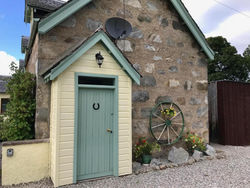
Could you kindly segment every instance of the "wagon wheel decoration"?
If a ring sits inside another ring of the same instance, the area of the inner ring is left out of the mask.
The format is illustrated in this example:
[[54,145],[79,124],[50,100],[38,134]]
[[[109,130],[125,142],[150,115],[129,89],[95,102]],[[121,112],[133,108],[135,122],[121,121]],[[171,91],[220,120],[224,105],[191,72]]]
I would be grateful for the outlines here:
[[150,130],[152,134],[152,136],[156,139],[159,144],[163,144],[170,145],[175,143],[181,138],[184,128],[184,118],[183,114],[181,110],[175,103],[165,102],[161,102],[155,106],[152,110],[150,116]]

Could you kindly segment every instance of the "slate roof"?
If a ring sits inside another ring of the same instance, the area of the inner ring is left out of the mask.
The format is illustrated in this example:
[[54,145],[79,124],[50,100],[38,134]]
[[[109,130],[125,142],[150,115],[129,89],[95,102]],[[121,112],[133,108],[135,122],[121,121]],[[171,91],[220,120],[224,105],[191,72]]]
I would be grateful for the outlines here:
[[21,52],[24,53],[25,53],[25,49],[29,48],[28,47],[29,41],[29,37],[27,36],[22,36],[21,43]]
[[6,76],[0,75],[0,93],[6,93],[6,87],[7,81],[10,77],[11,76]]
[[58,0],[25,0],[27,1],[27,5],[31,7],[38,8],[49,11],[53,11],[57,9],[62,6],[65,2],[66,1]]

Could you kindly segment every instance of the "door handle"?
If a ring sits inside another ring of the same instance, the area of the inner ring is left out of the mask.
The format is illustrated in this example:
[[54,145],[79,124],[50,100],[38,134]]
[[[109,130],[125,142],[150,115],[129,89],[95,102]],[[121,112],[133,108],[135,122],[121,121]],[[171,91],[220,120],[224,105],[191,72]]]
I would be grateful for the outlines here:
[[112,130],[108,128],[107,131],[107,132],[112,133]]

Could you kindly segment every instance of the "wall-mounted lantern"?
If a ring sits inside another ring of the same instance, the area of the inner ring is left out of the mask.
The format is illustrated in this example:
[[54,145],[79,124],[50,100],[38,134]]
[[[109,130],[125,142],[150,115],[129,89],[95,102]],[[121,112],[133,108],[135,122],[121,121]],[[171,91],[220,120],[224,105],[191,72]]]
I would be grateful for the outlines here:
[[101,54],[101,52],[97,53],[96,56],[95,54],[97,63],[99,66],[100,69],[101,67],[101,66],[103,63],[104,58]]

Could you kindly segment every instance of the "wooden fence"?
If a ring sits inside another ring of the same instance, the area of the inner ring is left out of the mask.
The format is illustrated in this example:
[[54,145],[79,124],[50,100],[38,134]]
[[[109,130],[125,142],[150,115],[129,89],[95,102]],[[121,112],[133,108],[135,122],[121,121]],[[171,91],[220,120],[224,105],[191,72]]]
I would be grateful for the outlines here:
[[217,81],[209,84],[209,90],[208,94],[209,104],[209,114],[210,136],[211,141],[218,140],[219,143],[225,145],[236,145],[241,146],[246,145],[250,145],[250,83],[243,83],[227,81]]

